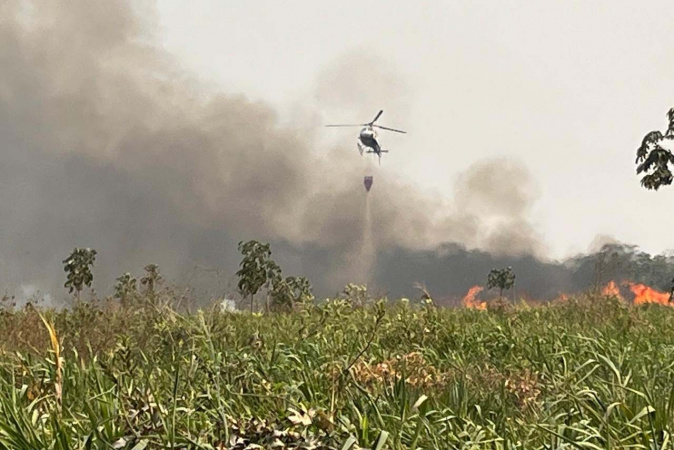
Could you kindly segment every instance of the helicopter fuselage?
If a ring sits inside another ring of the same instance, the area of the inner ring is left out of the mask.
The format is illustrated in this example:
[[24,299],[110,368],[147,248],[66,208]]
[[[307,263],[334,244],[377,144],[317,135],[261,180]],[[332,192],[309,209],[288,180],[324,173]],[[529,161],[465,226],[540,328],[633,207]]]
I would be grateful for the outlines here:
[[375,153],[379,154],[381,151],[380,145],[378,144],[377,137],[377,133],[371,127],[367,127],[362,129],[359,136],[359,140],[363,146],[368,147]]

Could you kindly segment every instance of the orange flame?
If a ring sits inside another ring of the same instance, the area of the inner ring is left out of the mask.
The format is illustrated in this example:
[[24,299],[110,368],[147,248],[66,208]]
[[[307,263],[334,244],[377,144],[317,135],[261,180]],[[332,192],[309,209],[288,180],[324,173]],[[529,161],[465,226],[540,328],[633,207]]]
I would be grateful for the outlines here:
[[[611,281],[601,290],[601,295],[615,297],[626,303],[626,300],[620,291],[621,286],[628,287],[634,296],[633,305],[642,305],[648,303],[653,303],[670,306],[674,306],[674,299],[670,300],[672,294],[659,291],[643,284],[625,281],[618,283]],[[483,310],[487,310],[487,302],[477,299],[477,295],[485,289],[481,286],[473,286],[462,299],[462,303],[464,307],[472,309]],[[560,292],[557,300],[563,302],[569,300],[569,295]],[[537,303],[531,300],[527,303]]]
[[630,289],[635,296],[634,301],[635,306],[647,303],[655,303],[665,305],[671,305],[670,300],[670,294],[658,291],[643,284],[633,283],[627,283]]
[[559,301],[565,302],[566,301],[570,298],[569,297],[567,294],[561,293],[560,293],[558,298],[556,299]]
[[602,291],[602,295],[616,297],[620,299],[623,299],[622,294],[621,296],[620,290],[616,282],[612,280],[604,287]]
[[482,310],[486,310],[487,306],[486,302],[477,300],[476,298],[477,294],[484,290],[484,288],[480,286],[472,286],[462,300],[464,307],[474,309]]

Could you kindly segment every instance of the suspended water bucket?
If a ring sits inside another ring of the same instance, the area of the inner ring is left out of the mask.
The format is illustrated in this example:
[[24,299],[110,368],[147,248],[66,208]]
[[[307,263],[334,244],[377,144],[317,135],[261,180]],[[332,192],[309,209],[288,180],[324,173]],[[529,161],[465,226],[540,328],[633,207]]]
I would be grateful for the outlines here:
[[365,176],[364,179],[364,185],[367,191],[369,192],[373,183],[373,177],[371,176]]

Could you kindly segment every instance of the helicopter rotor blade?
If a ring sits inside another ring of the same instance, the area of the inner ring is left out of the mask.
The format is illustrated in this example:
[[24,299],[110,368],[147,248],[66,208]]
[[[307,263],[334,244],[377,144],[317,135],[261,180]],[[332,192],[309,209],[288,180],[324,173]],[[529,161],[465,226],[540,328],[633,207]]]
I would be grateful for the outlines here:
[[366,126],[369,124],[333,124],[329,125],[325,125],[325,127],[357,127]]
[[373,120],[369,123],[372,124],[383,114],[383,110],[380,110]]
[[408,132],[404,131],[395,129],[386,127],[385,126],[373,125],[373,127],[375,127],[390,131],[406,134]]

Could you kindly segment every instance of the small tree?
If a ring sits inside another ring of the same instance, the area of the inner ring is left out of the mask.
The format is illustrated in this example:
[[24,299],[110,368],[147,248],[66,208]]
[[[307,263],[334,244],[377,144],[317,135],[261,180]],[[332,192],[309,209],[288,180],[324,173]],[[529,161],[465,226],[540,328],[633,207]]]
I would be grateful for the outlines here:
[[288,277],[284,279],[279,276],[273,280],[271,294],[273,309],[279,309],[292,310],[296,304],[305,304],[310,302],[314,299],[310,282],[304,277]]
[[64,266],[64,270],[67,274],[67,280],[63,287],[68,288],[69,293],[76,292],[77,301],[80,301],[81,292],[84,286],[90,287],[93,281],[93,275],[90,268],[94,264],[97,252],[95,250],[87,248],[75,248],[69,257],[63,261]]
[[143,268],[147,274],[141,278],[140,282],[142,286],[145,286],[147,294],[151,295],[151,296],[155,294],[155,289],[163,280],[160,274],[158,265],[154,264],[149,264]]
[[515,275],[511,267],[506,267],[508,268],[497,270],[499,269],[492,269],[488,275],[487,284],[487,289],[500,288],[499,297],[501,298],[504,290],[509,290],[514,286],[515,280]]
[[659,131],[652,131],[645,136],[640,147],[638,148],[636,161],[637,167],[637,174],[645,173],[641,180],[641,185],[647,189],[657,190],[664,185],[671,185],[673,180],[673,176],[669,166],[670,164],[674,165],[674,155],[671,149],[665,148],[661,145],[667,141],[670,145],[674,143],[674,107],[667,114],[669,122],[667,131],[663,134]]
[[133,298],[137,293],[137,279],[129,273],[125,273],[125,274],[119,277],[115,281],[115,298],[119,299],[121,303],[125,306],[129,303],[129,299]]
[[242,296],[250,299],[250,310],[253,311],[254,297],[264,285],[269,287],[270,283],[280,278],[281,271],[278,265],[271,258],[270,244],[263,244],[257,241],[252,240],[247,242],[239,242],[238,249],[242,253],[243,258],[240,264],[240,270],[235,274],[239,277],[238,288]]

